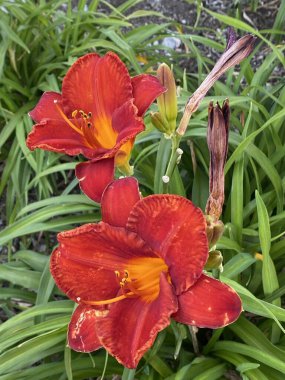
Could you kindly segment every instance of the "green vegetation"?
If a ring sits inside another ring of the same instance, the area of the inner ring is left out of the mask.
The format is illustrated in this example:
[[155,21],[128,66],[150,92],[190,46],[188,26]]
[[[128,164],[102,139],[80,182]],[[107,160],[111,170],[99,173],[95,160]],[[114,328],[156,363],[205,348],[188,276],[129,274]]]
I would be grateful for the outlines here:
[[[181,26],[169,19],[151,11],[132,11],[132,6],[142,1],[128,0],[115,9],[104,0],[79,1],[77,9],[72,9],[71,1],[1,1],[0,6],[0,120],[1,194],[3,228],[0,232],[1,259],[0,270],[0,316],[3,322],[0,326],[0,380],[52,379],[75,380],[94,378],[103,375],[122,374],[124,380],[138,379],[197,380],[229,379],[229,372],[234,371],[244,380],[283,380],[285,375],[284,309],[285,279],[285,220],[284,201],[285,179],[285,134],[284,39],[285,0],[282,0],[272,29],[258,31],[238,18],[239,12],[231,17],[201,8],[198,0],[197,14],[204,12],[221,23],[222,30],[229,25],[235,27],[239,34],[250,32],[259,37],[254,51],[238,68],[232,69],[218,81],[193,116],[181,145],[184,152],[169,192],[186,196],[204,210],[208,195],[209,154],[206,141],[207,107],[210,100],[221,101],[229,97],[231,109],[231,126],[225,184],[225,204],[222,219],[227,229],[217,245],[224,255],[224,269],[221,279],[233,287],[242,298],[245,311],[236,323],[215,331],[200,329],[197,335],[201,356],[194,354],[191,336],[185,327],[175,323],[159,334],[155,344],[141,362],[137,371],[126,370],[102,350],[89,355],[75,352],[66,347],[66,328],[75,305],[58,291],[49,272],[49,255],[56,243],[55,233],[86,223],[100,220],[100,208],[79,191],[74,172],[75,158],[38,150],[30,152],[26,146],[25,139],[33,124],[27,113],[35,106],[43,90],[60,91],[61,81],[69,66],[80,56],[92,51],[102,54],[110,50],[116,52],[126,63],[132,75],[156,69],[162,59],[173,66],[175,75],[181,86],[179,101],[180,117],[187,100],[206,76],[215,61],[205,54],[206,48],[222,53],[227,39],[221,31],[201,26],[198,18],[195,26]],[[149,116],[145,116],[146,131],[138,136],[132,158],[143,195],[162,192],[162,181],[171,151],[170,141],[152,127]],[[163,38],[174,35],[182,41],[182,51],[175,51],[160,44]],[[251,58],[260,56],[255,67],[251,67]],[[256,8],[258,2],[252,0],[252,6]],[[143,16],[147,23],[138,23]],[[188,68],[183,72],[185,61]]]

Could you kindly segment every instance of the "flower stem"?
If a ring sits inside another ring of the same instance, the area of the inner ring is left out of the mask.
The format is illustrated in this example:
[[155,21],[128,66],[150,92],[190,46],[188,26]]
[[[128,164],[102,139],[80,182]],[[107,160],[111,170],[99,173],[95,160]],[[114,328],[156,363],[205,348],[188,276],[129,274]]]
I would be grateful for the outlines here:
[[123,372],[122,379],[123,380],[133,380],[136,372],[136,369],[129,369],[125,367]]
[[164,177],[169,179],[169,181],[163,183],[163,193],[168,193],[169,186],[169,182],[171,179],[173,173],[180,157],[181,157],[181,152],[178,151],[180,142],[182,136],[178,135],[180,134],[174,134],[172,138],[172,144],[170,160],[169,161],[166,172]]
[[197,337],[197,335],[196,335],[198,331],[197,327],[189,325],[188,326],[190,333],[192,341],[194,352],[198,357],[200,355],[198,342]]

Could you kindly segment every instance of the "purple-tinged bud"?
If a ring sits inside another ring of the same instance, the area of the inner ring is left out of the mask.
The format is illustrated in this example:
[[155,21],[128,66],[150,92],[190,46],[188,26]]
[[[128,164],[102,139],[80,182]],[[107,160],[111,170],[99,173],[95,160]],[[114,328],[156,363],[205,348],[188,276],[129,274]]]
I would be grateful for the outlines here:
[[172,134],[176,128],[177,108],[177,99],[175,79],[171,70],[167,64],[163,63],[158,68],[157,73],[157,77],[162,85],[168,90],[162,94],[157,98],[158,108],[161,115],[163,119],[165,119],[168,123],[168,134]]
[[213,216],[217,221],[221,214],[224,201],[224,169],[228,148],[229,126],[230,111],[228,98],[223,104],[222,109],[218,103],[214,107],[213,102],[210,102],[208,110],[208,125],[207,142],[210,154],[209,179],[209,192],[210,192],[206,207],[206,214]]
[[246,35],[236,41],[233,31],[230,31],[228,42],[227,46],[224,52],[211,71],[199,87],[193,94],[186,105],[184,113],[177,130],[177,133],[182,136],[185,132],[192,114],[196,111],[200,103],[205,96],[209,90],[220,77],[223,74],[229,69],[240,63],[244,59],[252,52],[256,38],[249,34]]
[[227,41],[227,45],[225,50],[227,50],[237,41],[237,37],[235,31],[232,27],[228,27],[227,29],[228,35]]

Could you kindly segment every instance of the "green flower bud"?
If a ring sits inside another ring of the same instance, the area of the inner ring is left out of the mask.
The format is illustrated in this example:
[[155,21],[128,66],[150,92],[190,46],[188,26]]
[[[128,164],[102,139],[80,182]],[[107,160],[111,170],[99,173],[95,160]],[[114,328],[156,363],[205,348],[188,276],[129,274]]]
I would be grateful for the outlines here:
[[171,70],[167,64],[163,63],[158,68],[157,72],[157,76],[160,82],[167,90],[166,92],[161,95],[157,98],[158,106],[159,111],[161,115],[168,123],[168,134],[173,133],[176,128],[177,108],[177,99],[175,79]]
[[151,112],[150,115],[151,121],[154,127],[163,133],[167,133],[168,135],[169,131],[168,122],[163,118],[159,112]]
[[217,269],[221,270],[222,267],[223,257],[220,251],[216,250],[209,252],[209,256],[206,264],[205,267],[206,270]]

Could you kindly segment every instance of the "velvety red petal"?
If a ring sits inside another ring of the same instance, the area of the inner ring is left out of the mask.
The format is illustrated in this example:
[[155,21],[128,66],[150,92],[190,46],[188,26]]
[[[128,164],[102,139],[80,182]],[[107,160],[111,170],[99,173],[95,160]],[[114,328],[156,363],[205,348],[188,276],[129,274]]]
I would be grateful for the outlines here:
[[95,324],[96,318],[107,313],[108,311],[100,310],[96,310],[94,307],[85,305],[79,305],[76,309],[72,316],[68,329],[68,343],[69,347],[76,351],[83,352],[91,352],[96,350],[102,347],[101,343],[97,335]]
[[205,228],[205,220],[202,211],[198,208],[194,206],[192,202],[182,197],[174,195],[155,195],[144,198],[136,203],[129,217],[126,227],[135,232],[153,249],[159,253],[169,267],[170,276],[178,294],[187,290],[190,286],[194,284],[200,276],[208,256],[208,243]]
[[239,316],[242,310],[241,300],[236,292],[232,288],[217,280],[202,274],[198,281],[187,291],[179,296],[178,297],[179,308],[177,313],[173,317],[176,321],[190,325],[194,325],[198,327],[219,328],[227,325],[235,321]]
[[94,150],[90,149],[86,144],[85,140],[80,134],[75,131],[66,123],[62,120],[49,119],[41,122],[41,124],[34,125],[32,130],[29,134],[27,138],[26,143],[29,149],[32,150],[39,148],[50,151],[61,153],[65,153],[69,155],[75,155],[82,154],[89,157],[94,155]]
[[122,228],[112,227],[104,223],[99,224],[87,224],[75,229],[58,234],[59,247],[55,249],[51,257],[50,269],[57,285],[68,297],[78,303],[85,301],[94,301],[110,299],[116,296],[120,288],[115,272],[117,270],[121,271],[125,269],[127,261],[131,258],[136,257],[157,257],[147,245],[135,234]]
[[137,116],[137,109],[134,105],[132,99],[124,104],[113,113],[112,120],[112,126],[119,134],[117,141],[119,141],[128,137],[133,137],[144,130],[145,128],[142,118]]
[[109,184],[105,190],[103,194],[101,202],[102,216],[102,220],[107,223],[113,226],[125,227],[130,213],[133,207],[140,199],[139,189],[138,185],[138,181],[133,177],[126,177],[128,178],[119,179]]
[[161,94],[167,90],[161,85],[161,84],[157,78],[151,75],[146,74],[142,74],[132,78],[133,94],[135,100],[135,104],[138,109],[138,116],[142,116],[149,107],[157,97]]
[[63,81],[62,92],[63,103],[65,112],[69,115],[75,110],[82,110],[87,113],[92,112],[95,124],[100,125],[100,121],[110,118],[115,109],[119,107],[132,97],[132,89],[130,76],[126,67],[116,54],[110,52],[101,58],[96,54],[88,54],[78,59],[68,71]]
[[[50,269],[57,285],[69,298],[78,303],[82,301],[109,299],[116,296],[119,289],[117,280],[113,271],[109,269],[106,270],[93,263],[90,258],[91,254],[85,255],[84,250],[74,249],[72,246],[73,251],[71,253],[69,246],[72,244],[67,244],[67,247],[63,249],[59,248],[53,251],[51,258],[51,262]],[[84,234],[85,238],[89,238],[89,234]],[[96,289],[93,289],[94,285],[92,284],[96,284]],[[80,253],[81,257],[77,259]],[[94,239],[90,238],[92,242]],[[85,259],[87,263],[84,262]]]
[[80,187],[83,192],[90,198],[96,202],[100,202],[103,193],[107,185],[113,180],[114,174],[114,158],[107,158],[102,160],[94,161],[90,161],[78,164],[76,167],[76,175],[79,181]]
[[98,336],[102,344],[107,350],[112,355],[127,368],[135,368],[143,355],[152,345],[158,333],[170,324],[170,317],[177,309],[177,300],[171,285],[168,282],[164,275],[162,275],[160,285],[160,293],[156,300],[150,303],[145,303],[139,298],[129,298],[112,305],[109,313],[105,318],[97,319],[96,324]]
[[55,106],[55,101],[60,102],[61,100],[61,94],[54,92],[45,92],[41,97],[35,108],[31,111],[29,113],[33,120],[38,123],[45,119],[61,119],[61,117],[59,113],[57,108]]

